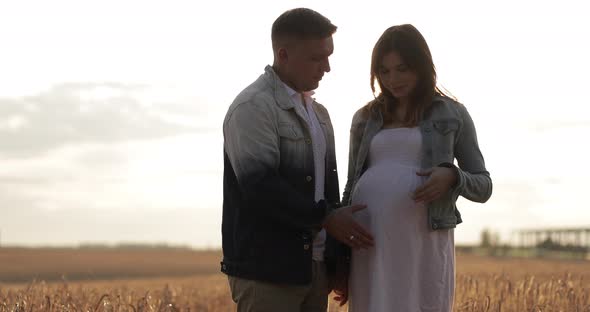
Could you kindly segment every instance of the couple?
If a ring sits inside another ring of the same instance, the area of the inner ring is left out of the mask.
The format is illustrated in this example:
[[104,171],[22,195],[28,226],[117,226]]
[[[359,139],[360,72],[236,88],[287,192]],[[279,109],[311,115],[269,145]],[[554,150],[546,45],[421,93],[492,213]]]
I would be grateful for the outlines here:
[[332,37],[337,28],[327,18],[310,9],[300,8],[286,11],[273,23],[271,32],[274,61],[257,80],[240,93],[229,108],[223,124],[224,146],[223,259],[221,269],[228,277],[232,297],[239,311],[326,311],[329,292],[334,291],[341,305],[348,301],[350,311],[452,311],[454,290],[454,245],[453,228],[462,221],[455,204],[459,195],[473,201],[484,202],[491,196],[492,183],[477,142],[474,125],[465,107],[447,96],[436,87],[436,74],[429,49],[422,35],[411,25],[393,26],[385,31],[374,47],[370,71],[373,93],[377,84],[379,94],[354,115],[351,126],[348,177],[342,201],[340,201],[332,125],[327,110],[311,97],[325,73],[330,71],[329,58],[334,49]]

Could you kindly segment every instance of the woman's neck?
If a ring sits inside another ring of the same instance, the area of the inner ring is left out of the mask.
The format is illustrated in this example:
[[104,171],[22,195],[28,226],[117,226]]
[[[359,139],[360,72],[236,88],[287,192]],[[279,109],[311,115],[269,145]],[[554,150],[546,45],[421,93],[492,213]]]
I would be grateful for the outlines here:
[[394,109],[391,113],[390,118],[384,123],[383,128],[397,128],[407,126],[407,115],[408,109],[411,105],[409,99],[397,99],[397,102],[395,104]]
[[397,119],[401,121],[405,121],[408,109],[409,105],[410,107],[409,99],[405,98],[400,98],[402,99],[398,99],[398,102],[395,108],[394,114],[396,118]]

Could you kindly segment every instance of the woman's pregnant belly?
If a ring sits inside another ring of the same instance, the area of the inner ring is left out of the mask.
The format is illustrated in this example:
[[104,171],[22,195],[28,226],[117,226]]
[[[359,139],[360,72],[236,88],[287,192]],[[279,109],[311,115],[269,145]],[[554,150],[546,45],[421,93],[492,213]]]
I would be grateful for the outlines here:
[[[362,204],[367,205],[367,209],[360,211],[355,214],[355,219],[364,226],[372,227],[372,224],[384,221],[390,222],[394,219],[422,218],[426,211],[415,211],[418,205],[412,199],[413,192],[424,183],[425,178],[415,175],[421,169],[417,167],[410,167],[393,163],[389,163],[381,165],[373,166],[364,172],[357,183],[353,191],[352,198],[352,204]],[[380,218],[386,218],[381,221]]]

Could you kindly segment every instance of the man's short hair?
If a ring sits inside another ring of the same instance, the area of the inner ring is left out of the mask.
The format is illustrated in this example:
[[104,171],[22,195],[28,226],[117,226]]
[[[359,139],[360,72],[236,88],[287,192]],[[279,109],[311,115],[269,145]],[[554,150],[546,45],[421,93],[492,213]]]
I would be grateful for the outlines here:
[[272,26],[271,37],[273,48],[274,50],[276,48],[278,43],[286,39],[321,39],[329,37],[336,32],[337,26],[333,25],[331,21],[316,11],[306,8],[295,8],[287,11],[280,15],[275,21]]

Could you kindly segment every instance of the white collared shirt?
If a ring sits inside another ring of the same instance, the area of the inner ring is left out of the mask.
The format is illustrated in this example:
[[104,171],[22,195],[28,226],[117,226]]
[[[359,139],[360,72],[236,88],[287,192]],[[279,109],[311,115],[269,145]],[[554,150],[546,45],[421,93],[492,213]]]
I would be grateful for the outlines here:
[[[300,114],[307,117],[306,121],[310,132],[313,151],[315,175],[315,201],[317,202],[325,198],[325,168],[326,146],[326,140],[323,130],[313,107],[313,98],[311,97],[315,92],[311,91],[299,93],[283,83],[290,97],[295,105],[295,109],[300,111]],[[314,240],[313,247],[313,260],[319,261],[323,261],[323,257],[325,246],[326,233],[323,228],[317,235]]]

